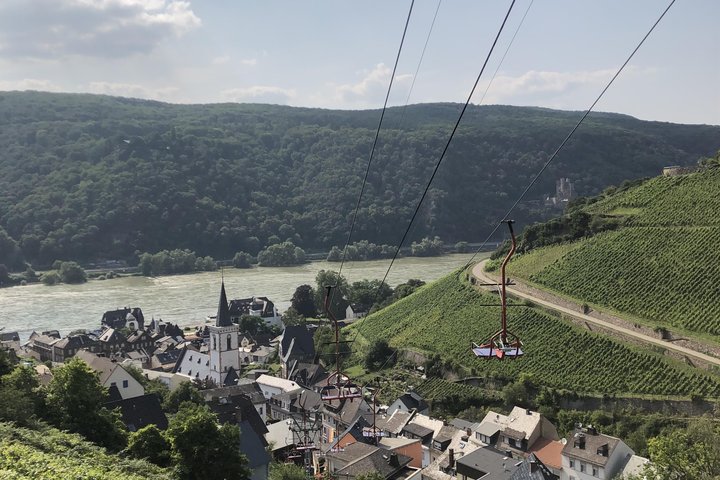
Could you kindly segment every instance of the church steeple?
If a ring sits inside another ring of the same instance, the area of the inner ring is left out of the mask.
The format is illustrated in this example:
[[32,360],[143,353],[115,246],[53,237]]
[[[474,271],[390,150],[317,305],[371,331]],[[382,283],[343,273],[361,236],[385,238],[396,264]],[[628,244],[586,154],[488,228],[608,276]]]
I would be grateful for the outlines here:
[[228,303],[223,280],[221,284],[221,288],[220,297],[217,314],[216,321],[216,327],[225,327],[233,325],[230,315]]

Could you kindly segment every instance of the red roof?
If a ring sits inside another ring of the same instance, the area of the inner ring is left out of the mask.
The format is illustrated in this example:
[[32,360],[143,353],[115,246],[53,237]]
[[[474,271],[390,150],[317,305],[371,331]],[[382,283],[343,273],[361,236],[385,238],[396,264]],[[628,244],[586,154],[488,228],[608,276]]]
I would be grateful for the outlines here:
[[562,468],[561,455],[564,445],[559,441],[550,440],[545,438],[539,438],[530,449],[530,453],[534,453],[542,463],[551,468],[560,469]]

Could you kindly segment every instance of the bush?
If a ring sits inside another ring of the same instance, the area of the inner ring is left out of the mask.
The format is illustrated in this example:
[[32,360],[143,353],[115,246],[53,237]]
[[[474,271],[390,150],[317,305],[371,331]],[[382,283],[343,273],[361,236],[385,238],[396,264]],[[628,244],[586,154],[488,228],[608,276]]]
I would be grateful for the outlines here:
[[236,268],[250,268],[254,262],[254,258],[250,254],[241,251],[236,253],[233,258],[233,266]]
[[42,275],[41,279],[42,283],[49,286],[54,285],[61,283],[61,278],[58,272],[54,270],[46,272]]

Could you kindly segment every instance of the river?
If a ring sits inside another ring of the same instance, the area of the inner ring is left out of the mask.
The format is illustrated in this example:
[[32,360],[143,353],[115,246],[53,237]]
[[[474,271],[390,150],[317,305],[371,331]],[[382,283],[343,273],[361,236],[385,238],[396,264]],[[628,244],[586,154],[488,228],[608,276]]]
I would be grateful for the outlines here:
[[[153,317],[185,326],[202,323],[207,316],[216,312],[222,273],[218,271],[173,276],[153,277],[125,277],[102,281],[92,280],[84,284],[47,286],[35,284],[0,289],[0,328],[5,327],[5,332],[18,331],[25,340],[33,330],[39,331],[57,329],[64,335],[75,329],[94,329],[99,327],[102,316],[105,311],[123,307],[141,307],[148,322]],[[338,270],[339,264],[320,261],[293,267],[257,267],[249,269],[225,268],[224,275],[228,299],[267,295],[282,312],[289,307],[291,298],[297,286],[304,284],[315,286],[315,274],[322,269]],[[466,254],[453,254],[440,257],[421,258],[411,257],[397,259],[388,277],[388,283],[393,286],[414,277],[427,281],[434,280],[464,265],[471,256]],[[363,279],[382,279],[390,260],[362,262],[347,262],[343,268],[343,276],[351,282]]]

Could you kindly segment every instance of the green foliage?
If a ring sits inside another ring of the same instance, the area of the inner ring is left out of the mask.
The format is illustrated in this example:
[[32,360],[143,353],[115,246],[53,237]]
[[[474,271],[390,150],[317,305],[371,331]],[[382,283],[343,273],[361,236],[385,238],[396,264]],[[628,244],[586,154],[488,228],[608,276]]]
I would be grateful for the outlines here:
[[237,252],[233,258],[233,266],[236,268],[246,269],[247,268],[251,268],[254,261],[253,256],[248,253],[244,252]]
[[291,306],[298,314],[303,316],[306,318],[315,318],[317,315],[317,307],[315,301],[315,292],[310,285],[305,284],[297,287],[291,299]]
[[130,434],[125,452],[134,457],[134,458],[143,459],[162,467],[166,467],[170,465],[171,461],[171,445],[160,430],[156,426],[151,424],[144,427],[137,431]]
[[108,454],[106,450],[88,442],[78,435],[65,433],[53,428],[41,425],[35,429],[21,428],[8,423],[0,423],[0,478],[18,480],[114,480],[118,479],[137,480],[170,480],[171,476],[169,472],[145,461],[124,458],[120,456]]
[[188,382],[183,382],[173,391],[168,395],[162,408],[167,412],[175,414],[183,403],[188,402],[200,405],[204,405],[204,400],[197,387],[192,382],[186,381]]
[[[500,400],[498,395],[494,392],[476,387],[448,381],[438,378],[429,378],[415,387],[415,391],[431,405],[433,416],[452,416],[457,415],[464,419],[471,420],[459,413],[472,408],[480,408],[499,404]],[[473,412],[478,416],[478,412]]]
[[[323,325],[316,330],[314,336],[314,344],[316,353],[321,361],[325,364],[335,364],[336,356],[336,349],[334,327]],[[351,349],[348,343],[339,343],[339,356],[341,360],[347,358],[352,354]],[[344,342],[348,338],[345,332],[341,330],[339,340]]]
[[51,270],[46,272],[41,276],[41,280],[43,284],[50,286],[55,285],[61,282],[61,278],[58,272],[54,270]]
[[347,280],[336,272],[329,270],[320,270],[316,275],[315,303],[320,311],[322,316],[326,316],[325,307],[326,298],[328,290],[327,287],[332,286],[330,297],[331,301],[329,308],[336,319],[340,320],[345,318],[346,309],[349,304],[347,300],[349,290]]
[[58,271],[60,277],[63,283],[74,284],[87,282],[87,277],[86,273],[82,267],[75,262],[61,262]]
[[412,256],[425,257],[442,255],[444,243],[440,239],[440,238],[436,236],[433,238],[425,237],[419,242],[413,242],[411,245],[411,252]]
[[365,357],[364,363],[367,370],[374,371],[378,370],[384,367],[393,367],[397,359],[395,356],[396,350],[392,348],[388,345],[387,341],[383,339],[379,339],[374,341],[369,348]]
[[[388,245],[377,245],[366,240],[362,240],[349,245],[348,246],[345,253],[345,261],[363,261],[387,258],[392,258],[395,251],[395,247]],[[330,251],[327,258],[327,262],[340,262],[343,258],[343,252],[341,248],[333,246]]]
[[361,312],[368,312],[387,301],[393,294],[393,289],[387,284],[376,279],[377,280],[363,280],[355,282],[348,288],[348,299],[351,304],[358,307]]
[[472,250],[468,244],[468,243],[464,241],[461,241],[456,243],[454,249],[456,253],[468,253],[472,252]]
[[102,406],[107,398],[107,391],[99,382],[97,374],[86,364],[75,356],[63,365],[53,370],[53,378],[48,386],[46,401],[49,420],[58,427],[76,433],[80,433],[88,439],[111,450],[119,450],[125,447],[127,434],[117,412],[111,412]]
[[268,478],[270,480],[307,480],[307,475],[303,467],[292,464],[275,462],[270,465],[270,470]]
[[143,275],[148,276],[187,273],[197,271],[213,271],[217,269],[215,261],[210,257],[197,257],[194,252],[186,249],[175,249],[170,251],[164,250],[154,254],[144,253],[139,256],[139,261],[138,265]]
[[368,473],[363,473],[355,477],[356,480],[385,480],[385,476],[380,474],[377,472],[366,472]]
[[[49,265],[56,257],[83,261],[98,258],[134,259],[135,253],[181,248],[220,258],[230,258],[238,249],[254,254],[277,239],[288,239],[304,249],[321,250],[344,243],[347,236],[348,216],[355,206],[360,179],[371,146],[376,111],[337,111],[262,105],[179,105],[94,95],[73,95],[32,92],[4,92],[0,108],[0,224],[28,262]],[[528,181],[520,172],[534,169],[547,158],[547,139],[560,138],[576,121],[574,112],[503,106],[470,106],[453,144],[453,151],[434,181],[425,206],[418,215],[414,240],[440,233],[450,242],[482,237],[507,208],[507,198],[498,192],[518,192]],[[625,116],[599,113],[590,115],[581,135],[553,165],[552,174],[540,178],[537,192],[552,192],[558,171],[581,184],[584,194],[598,194],[606,185],[653,174],[671,162],[687,165],[717,150],[718,127],[645,122]],[[378,244],[395,244],[398,226],[405,223],[442,148],[448,124],[455,119],[457,104],[431,104],[387,109],[388,125],[398,125],[401,114],[403,129],[391,127],[383,131],[383,156],[398,161],[377,163],[371,171],[353,237]],[[542,213],[536,208],[521,206],[515,211],[519,225],[542,219]],[[468,222],[468,202],[483,206],[480,215]],[[0,256],[17,256],[17,249],[0,246]],[[0,258],[12,270],[24,267]]]
[[351,336],[359,331],[365,343],[384,338],[393,348],[407,348],[437,354],[443,362],[455,362],[467,370],[474,370],[479,376],[517,378],[520,373],[531,373],[538,384],[584,392],[683,395],[694,393],[709,396],[720,395],[720,375],[694,369],[649,351],[574,326],[558,318],[527,308],[510,308],[508,320],[509,328],[522,338],[526,355],[514,361],[489,361],[475,357],[470,350],[471,342],[485,342],[500,326],[500,308],[483,305],[497,303],[496,296],[476,291],[455,272],[425,287],[421,291],[353,324],[345,330]]
[[677,430],[669,434],[650,439],[648,443],[649,454],[652,465],[647,466],[644,473],[649,478],[660,478],[672,480],[699,480],[712,479],[720,477],[720,447],[717,441],[720,429],[712,419],[702,418],[691,422],[686,432]]
[[228,424],[218,425],[217,419],[207,406],[184,403],[170,422],[166,433],[172,446],[173,457],[176,463],[176,472],[179,478],[193,480],[223,478],[229,480],[244,479],[249,478],[250,471],[247,467],[247,458],[239,452],[240,438],[240,431],[237,425]]
[[292,242],[288,241],[271,245],[259,253],[257,258],[259,266],[269,266],[273,267],[282,266],[289,266],[306,263],[305,254],[303,249],[295,246]]
[[296,309],[292,306],[286,310],[283,314],[281,318],[282,323],[285,327],[290,326],[294,326],[301,325],[305,323],[305,317],[299,314]]

